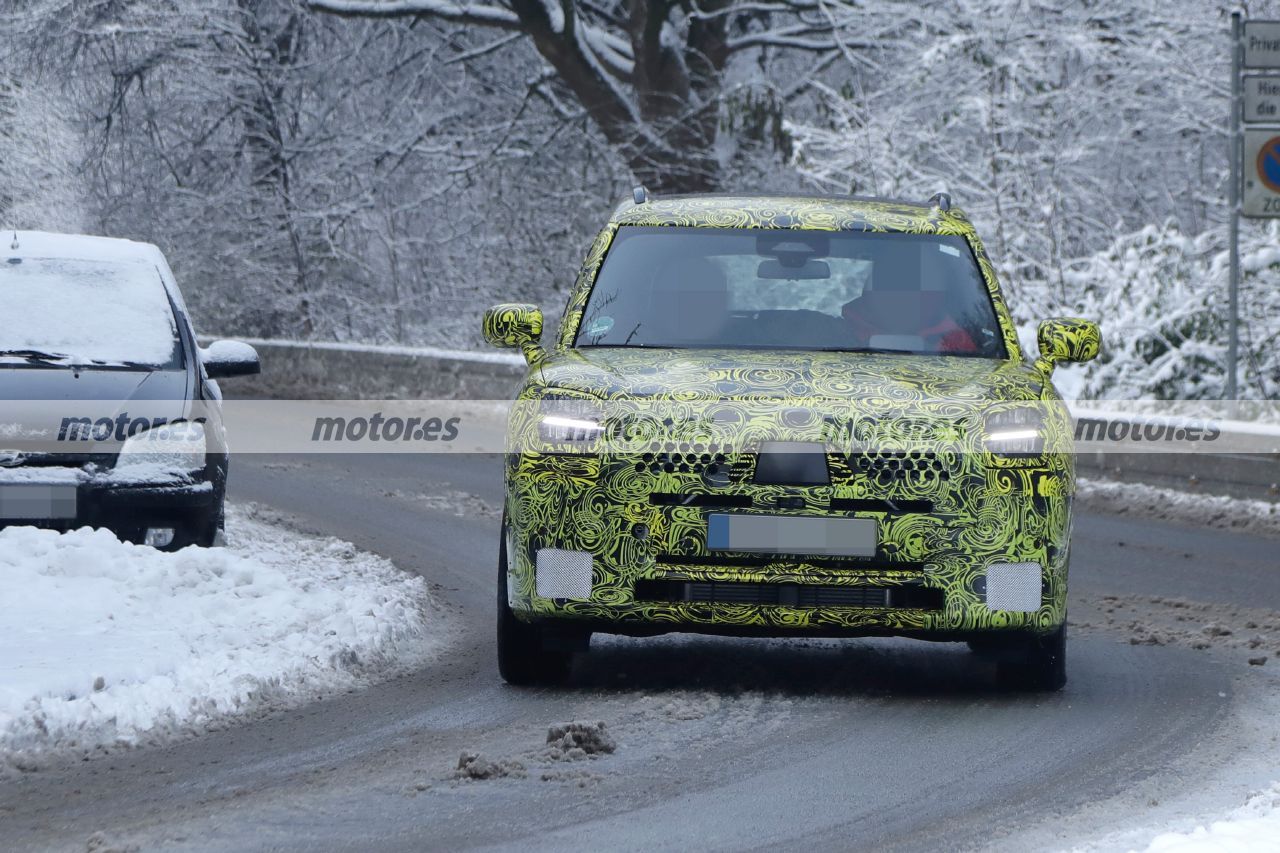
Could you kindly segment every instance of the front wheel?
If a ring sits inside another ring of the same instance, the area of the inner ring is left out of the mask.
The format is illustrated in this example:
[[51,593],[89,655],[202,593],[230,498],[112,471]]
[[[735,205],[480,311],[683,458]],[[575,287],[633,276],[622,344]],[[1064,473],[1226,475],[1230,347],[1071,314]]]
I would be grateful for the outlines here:
[[499,673],[506,683],[518,686],[531,686],[563,683],[568,677],[574,652],[568,648],[549,648],[548,638],[541,626],[522,622],[514,616],[508,604],[507,591],[507,574],[506,525],[504,520],[500,538],[497,593],[497,645]]
[[1055,691],[1061,689],[1067,681],[1066,668],[1066,623],[1048,635],[1021,638],[1016,645],[1008,649],[1009,654],[997,664],[998,677],[1002,684],[1018,689],[1042,691]]

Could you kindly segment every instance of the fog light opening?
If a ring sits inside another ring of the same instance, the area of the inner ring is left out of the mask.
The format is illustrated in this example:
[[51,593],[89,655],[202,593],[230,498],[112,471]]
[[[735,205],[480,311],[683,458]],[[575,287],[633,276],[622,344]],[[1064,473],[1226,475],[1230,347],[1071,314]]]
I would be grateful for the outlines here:
[[995,563],[989,566],[986,572],[986,603],[989,610],[1012,612],[1035,612],[1040,608],[1042,593],[1042,568],[1039,562],[1023,562],[1019,563]]
[[536,593],[539,597],[572,600],[586,600],[591,598],[593,557],[591,553],[550,548],[542,548],[537,551],[535,562]]
[[163,548],[169,546],[174,541],[175,535],[175,528],[147,528],[144,539],[144,544],[156,548]]

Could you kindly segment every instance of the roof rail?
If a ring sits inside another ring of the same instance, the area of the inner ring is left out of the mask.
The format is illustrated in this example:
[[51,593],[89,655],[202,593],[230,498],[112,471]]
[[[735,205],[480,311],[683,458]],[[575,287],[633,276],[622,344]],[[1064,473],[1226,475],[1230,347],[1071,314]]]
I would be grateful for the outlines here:
[[936,209],[942,212],[950,211],[952,204],[951,196],[945,192],[940,192],[935,194],[929,199],[929,203]]
[[643,185],[638,185],[634,187],[632,197],[635,204],[638,205],[644,204],[650,200],[649,193]]

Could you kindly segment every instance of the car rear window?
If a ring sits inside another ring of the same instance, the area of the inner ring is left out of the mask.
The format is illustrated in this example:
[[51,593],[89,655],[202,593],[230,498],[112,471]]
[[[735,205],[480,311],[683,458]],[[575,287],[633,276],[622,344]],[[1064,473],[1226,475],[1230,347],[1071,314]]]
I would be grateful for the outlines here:
[[29,350],[56,355],[69,364],[135,364],[160,367],[181,363],[175,317],[157,268],[144,261],[111,261],[44,258],[6,258],[0,265],[0,352]]
[[575,345],[696,348],[772,348],[805,350],[876,351],[1003,358],[1006,354],[993,304],[974,256],[964,238],[953,235],[621,226],[591,292]]

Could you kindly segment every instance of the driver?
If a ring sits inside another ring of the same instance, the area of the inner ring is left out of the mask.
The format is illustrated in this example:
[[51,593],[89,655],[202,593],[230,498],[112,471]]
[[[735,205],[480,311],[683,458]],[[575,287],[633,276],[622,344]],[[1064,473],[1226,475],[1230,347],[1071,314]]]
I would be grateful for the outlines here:
[[934,276],[922,276],[919,251],[890,252],[876,259],[869,288],[858,297],[843,305],[842,316],[852,329],[855,347],[901,349],[905,351],[950,354],[977,353],[979,348],[971,334],[956,322],[949,309],[947,291],[933,288]]

